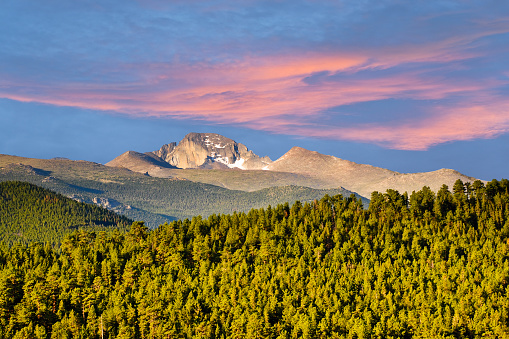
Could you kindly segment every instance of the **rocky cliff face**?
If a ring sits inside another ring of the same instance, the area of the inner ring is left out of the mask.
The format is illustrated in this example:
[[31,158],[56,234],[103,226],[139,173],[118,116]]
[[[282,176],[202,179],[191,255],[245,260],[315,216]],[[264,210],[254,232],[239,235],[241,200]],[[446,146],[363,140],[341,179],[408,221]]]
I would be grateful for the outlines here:
[[170,158],[171,160],[171,155],[177,144],[176,142],[171,142],[171,143],[163,145],[159,150],[152,152],[148,152],[155,155],[164,161],[169,163]]
[[211,133],[189,133],[177,145],[173,143],[165,145],[159,150],[152,153],[171,165],[182,169],[195,168],[226,168],[253,169],[260,169],[266,166],[272,162],[268,157],[261,158],[248,149],[245,145],[238,143],[233,140],[217,134]]

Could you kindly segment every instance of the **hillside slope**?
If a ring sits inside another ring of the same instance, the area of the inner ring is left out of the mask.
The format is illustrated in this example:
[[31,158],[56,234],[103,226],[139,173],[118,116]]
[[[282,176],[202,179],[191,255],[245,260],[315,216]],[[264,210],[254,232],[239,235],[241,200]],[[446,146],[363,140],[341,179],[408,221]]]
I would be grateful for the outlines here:
[[146,153],[146,154],[133,151],[128,151],[117,157],[104,165],[112,167],[125,168],[135,172],[144,173],[151,173],[155,170],[164,168],[167,169],[172,168],[176,168],[168,163],[163,161],[152,153]]
[[35,241],[57,243],[67,234],[79,228],[89,230],[104,230],[114,228],[125,230],[129,227],[132,221],[125,217],[116,214],[104,208],[91,204],[81,203],[41,187],[25,182],[0,182],[0,241],[10,244],[17,242],[29,243]]

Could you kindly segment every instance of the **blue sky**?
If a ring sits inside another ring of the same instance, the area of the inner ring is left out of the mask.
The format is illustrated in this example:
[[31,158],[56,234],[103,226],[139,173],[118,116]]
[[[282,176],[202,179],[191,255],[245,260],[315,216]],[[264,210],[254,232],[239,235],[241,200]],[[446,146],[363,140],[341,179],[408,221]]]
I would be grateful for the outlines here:
[[384,167],[401,172],[418,172],[450,167],[468,175],[488,180],[509,177],[509,3],[504,1],[250,1],[74,1],[44,1],[4,0],[0,17],[0,153],[41,158],[61,156],[105,163],[126,150],[151,151],[166,143],[179,140],[189,132],[217,132],[241,142],[258,153],[276,159],[295,145],[350,160]]

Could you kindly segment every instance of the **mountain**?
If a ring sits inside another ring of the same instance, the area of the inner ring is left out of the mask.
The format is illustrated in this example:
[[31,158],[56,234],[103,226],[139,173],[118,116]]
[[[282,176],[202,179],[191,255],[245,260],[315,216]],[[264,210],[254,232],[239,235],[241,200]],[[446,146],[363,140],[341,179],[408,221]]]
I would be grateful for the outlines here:
[[[410,192],[419,190],[424,186],[428,186],[435,192],[444,184],[452,187],[457,178],[467,183],[477,180],[450,169],[442,169],[430,172],[416,173],[401,173],[387,169],[354,162],[298,147],[294,147],[273,163],[269,158],[256,155],[245,146],[221,135],[210,133],[189,133],[179,144],[173,143],[162,146],[160,150],[148,153],[143,157],[141,153],[129,152],[118,157],[105,165],[120,167],[162,178],[178,178],[215,185],[235,190],[254,191],[270,187],[289,185],[296,185],[318,189],[343,188],[357,193],[369,199],[373,191],[384,192],[388,189],[395,189],[401,192]],[[231,168],[239,168],[245,171],[223,171]]]
[[450,169],[441,169],[436,171],[420,173],[401,173],[382,168],[364,164],[360,164],[346,160],[297,147],[294,147],[280,158],[267,166],[266,170],[306,175],[323,183],[322,187],[335,186],[340,186],[368,198],[373,191],[384,192],[388,189],[392,189],[409,193],[420,190],[424,186],[428,186],[436,193],[444,183],[451,188],[458,178],[464,182],[472,182],[476,179]]
[[67,234],[79,228],[89,230],[104,230],[114,228],[122,230],[127,230],[132,221],[125,217],[116,214],[104,208],[91,204],[81,203],[49,190],[26,182],[0,182],[0,240],[8,244],[19,242],[27,243],[35,241],[57,243]]
[[[342,188],[320,189],[290,185],[282,185],[249,192],[229,189],[215,185],[191,181],[176,177],[162,178],[154,177],[122,168],[112,167],[86,161],[32,159],[6,155],[0,155],[0,182],[13,180],[29,182],[60,193],[79,201],[98,204],[133,219],[146,221],[148,226],[153,227],[165,222],[183,218],[190,218],[196,215],[208,216],[214,214],[238,212],[246,212],[253,208],[260,208],[287,202],[302,201],[311,201],[322,198],[325,194],[332,195],[342,194],[347,197],[353,193]],[[263,171],[217,170],[189,170],[161,168],[170,171],[194,171],[212,173],[240,173],[251,172],[271,175],[266,180],[277,179],[278,173]],[[157,162],[153,162],[142,153],[125,153],[124,159],[142,161],[156,167]],[[281,178],[292,177],[292,174],[281,173]],[[367,205],[367,199],[362,200]],[[257,177],[252,175],[253,181]]]
[[178,144],[172,143],[162,146],[160,150],[151,153],[172,166],[183,169],[196,168],[210,168],[225,169],[229,168],[250,169],[260,169],[272,162],[268,157],[261,158],[248,149],[245,145],[238,143],[233,140],[217,134],[211,133],[188,133]]
[[114,167],[120,167],[126,168],[132,171],[143,173],[150,172],[155,169],[166,168],[176,168],[152,153],[141,153],[133,151],[127,151],[106,164],[107,166]]
[[305,175],[316,179],[329,186],[335,185],[345,187],[354,187],[356,192],[366,197],[370,197],[374,185],[387,178],[395,175],[398,173],[389,170],[368,165],[360,164],[342,159],[297,147],[293,147],[288,152],[271,164],[265,168],[270,171],[287,172]]

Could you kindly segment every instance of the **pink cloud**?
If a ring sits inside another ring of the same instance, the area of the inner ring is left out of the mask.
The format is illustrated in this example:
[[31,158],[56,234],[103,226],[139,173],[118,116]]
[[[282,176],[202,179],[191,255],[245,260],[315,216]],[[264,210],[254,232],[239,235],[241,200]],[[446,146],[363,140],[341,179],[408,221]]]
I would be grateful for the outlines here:
[[[395,149],[406,150],[425,150],[434,145],[452,141],[467,140],[478,138],[493,138],[509,132],[509,100],[492,105],[456,107],[452,108],[439,108],[430,116],[419,121],[396,123],[390,126],[371,124],[364,124],[360,126],[344,128],[323,126],[319,129],[305,126],[282,131],[293,134],[317,137],[373,143]],[[278,128],[286,128],[282,123]],[[268,130],[271,126],[265,126]]]
[[[210,64],[177,64],[122,65],[117,71],[128,74],[137,80],[112,84],[92,83],[76,83],[28,84],[22,81],[0,80],[0,96],[19,101],[31,101],[61,106],[71,106],[145,116],[205,119],[210,122],[243,124],[250,127],[280,133],[377,143],[391,148],[421,150],[444,142],[477,138],[489,138],[509,131],[509,101],[492,93],[492,89],[501,84],[493,80],[459,81],[414,70],[397,72],[364,79],[349,77],[342,81],[325,76],[315,84],[305,83],[304,78],[322,72],[327,75],[339,73],[354,74],[360,71],[369,72],[412,63],[441,64],[469,59],[479,55],[466,46],[478,38],[508,30],[501,24],[473,36],[463,36],[425,45],[401,47],[379,51],[376,59],[370,58],[374,51],[285,54],[267,57],[246,57],[240,61]],[[464,103],[447,106],[437,106],[424,118],[412,119],[411,113],[404,122],[396,121],[390,125],[366,123],[347,126],[323,126],[320,122],[326,110],[333,107],[387,99],[438,100],[460,95],[469,98]]]

